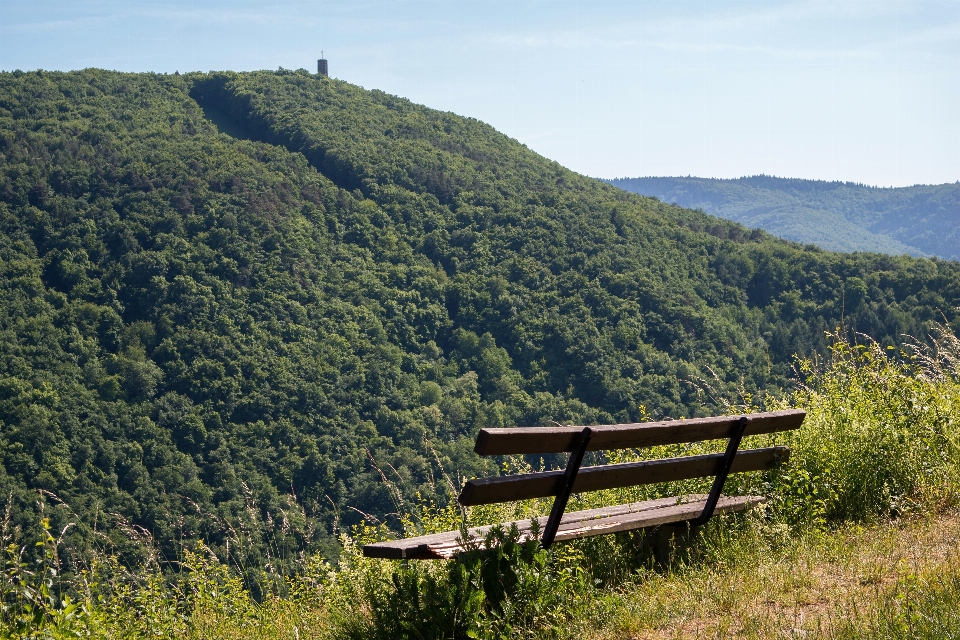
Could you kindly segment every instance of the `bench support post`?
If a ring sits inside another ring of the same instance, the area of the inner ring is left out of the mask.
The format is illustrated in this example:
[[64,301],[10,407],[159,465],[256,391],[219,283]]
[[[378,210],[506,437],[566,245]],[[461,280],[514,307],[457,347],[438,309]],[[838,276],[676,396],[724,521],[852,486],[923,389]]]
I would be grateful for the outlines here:
[[587,447],[592,435],[591,427],[585,427],[579,435],[572,451],[562,479],[563,484],[555,499],[552,510],[544,530],[541,540],[541,544],[544,549],[549,548],[553,543],[576,478],[583,460]]
[[703,510],[699,516],[690,521],[691,528],[705,524],[712,516],[725,484],[748,422],[747,416],[743,416],[738,421],[728,442],[724,457],[721,461],[714,483]]

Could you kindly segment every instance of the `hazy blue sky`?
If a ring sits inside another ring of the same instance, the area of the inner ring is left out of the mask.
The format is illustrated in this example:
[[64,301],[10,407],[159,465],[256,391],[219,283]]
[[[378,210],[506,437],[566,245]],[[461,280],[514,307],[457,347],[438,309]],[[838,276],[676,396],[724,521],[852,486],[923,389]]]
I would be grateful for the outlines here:
[[595,176],[688,175],[725,178],[760,173],[794,177],[849,180],[884,186],[960,181],[960,0],[711,2],[493,0],[261,2],[202,0],[187,2],[0,0],[0,69],[77,69],[91,66],[130,71],[305,68],[314,71],[322,48],[333,76],[370,88],[377,88],[437,108],[480,119],[576,171]]

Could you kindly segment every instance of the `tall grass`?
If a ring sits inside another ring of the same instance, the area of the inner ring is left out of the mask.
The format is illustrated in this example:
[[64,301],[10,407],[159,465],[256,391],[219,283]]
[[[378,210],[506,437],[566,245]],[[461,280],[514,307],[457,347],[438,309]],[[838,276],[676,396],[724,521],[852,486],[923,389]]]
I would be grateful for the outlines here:
[[[113,548],[85,554],[64,548],[63,537],[44,520],[43,538],[28,544],[3,525],[4,564],[0,637],[112,637],[465,638],[563,638],[613,625],[626,609],[623,598],[658,584],[658,576],[706,573],[744,561],[759,549],[774,550],[813,532],[922,512],[935,513],[960,504],[960,339],[941,326],[927,344],[896,351],[865,339],[855,343],[836,336],[828,358],[798,362],[799,389],[791,394],[769,394],[757,399],[745,395],[725,405],[730,413],[798,406],[809,412],[803,428],[795,433],[753,437],[746,445],[787,444],[793,449],[790,463],[775,471],[733,476],[727,492],[753,492],[770,496],[768,504],[748,515],[717,517],[666,563],[655,552],[657,532],[637,532],[557,544],[546,552],[514,531],[495,530],[483,547],[452,561],[400,563],[363,558],[360,545],[392,535],[383,525],[366,524],[340,534],[340,558],[334,566],[317,557],[302,558],[294,575],[274,574],[251,589],[248,569],[198,543],[183,549],[181,557],[162,566],[155,558],[149,537],[133,531],[148,563],[135,569],[122,564]],[[407,499],[406,536],[517,519],[548,512],[549,500],[461,509]],[[709,479],[578,495],[569,508],[582,508],[706,490]],[[947,575],[911,600],[911,611],[947,611],[960,606],[956,575]],[[838,637],[873,637],[907,618],[890,618],[890,607],[880,607],[846,627],[835,625],[830,632]],[[723,442],[611,453],[606,460],[616,461],[718,450]],[[506,460],[506,471],[523,470],[523,461]],[[69,552],[73,559],[66,577],[62,557]],[[239,533],[232,544],[242,551],[244,540]]]
[[793,401],[809,412],[803,428],[790,439],[794,452],[792,464],[777,477],[773,490],[780,516],[792,522],[858,520],[898,515],[915,510],[942,508],[957,502],[960,478],[960,339],[940,326],[931,337],[931,346],[917,344],[899,353],[870,340],[856,345],[835,337],[828,362],[803,361],[798,368],[804,379]]

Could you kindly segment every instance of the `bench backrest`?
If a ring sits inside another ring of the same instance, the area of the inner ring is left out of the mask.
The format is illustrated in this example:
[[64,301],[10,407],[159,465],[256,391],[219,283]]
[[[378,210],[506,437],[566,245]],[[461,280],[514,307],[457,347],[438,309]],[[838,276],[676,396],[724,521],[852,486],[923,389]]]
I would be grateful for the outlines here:
[[[596,426],[590,427],[591,435],[585,449],[591,451],[639,448],[701,441],[780,432],[799,428],[806,416],[802,409],[743,415],[657,422]],[[717,453],[577,469],[571,492],[577,493],[718,475],[724,466],[725,454]],[[584,427],[576,426],[505,428],[482,429],[477,437],[475,452],[481,455],[499,455],[574,452]],[[458,499],[462,505],[469,506],[560,495],[564,490],[565,471],[557,470],[544,472],[470,480],[465,485]],[[726,469],[730,473],[765,470],[789,458],[789,449],[785,447],[769,447],[736,452]]]
[[[638,448],[730,438],[741,416],[724,416],[668,421],[596,426],[591,427],[593,435],[587,451]],[[572,452],[575,439],[582,432],[583,426],[560,426],[552,427],[490,428],[480,429],[474,451],[482,456],[540,453]],[[747,425],[744,435],[766,434],[798,429],[806,416],[803,410],[787,410],[746,415]]]

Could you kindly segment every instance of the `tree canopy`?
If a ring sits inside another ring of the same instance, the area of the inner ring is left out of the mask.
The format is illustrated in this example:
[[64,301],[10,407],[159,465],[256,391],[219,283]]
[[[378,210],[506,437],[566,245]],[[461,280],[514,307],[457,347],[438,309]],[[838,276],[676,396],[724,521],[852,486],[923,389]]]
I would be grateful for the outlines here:
[[[944,318],[960,329],[960,263],[876,254],[839,254],[783,241],[757,230],[629,193],[562,168],[482,123],[303,71],[167,75],[88,71],[0,73],[0,493],[13,495],[15,521],[31,523],[37,489],[67,502],[56,517],[86,523],[69,535],[84,536],[94,522],[120,517],[168,544],[201,536],[215,542],[221,528],[253,508],[276,517],[274,529],[262,532],[264,550],[327,545],[334,522],[356,522],[361,511],[383,519],[414,494],[445,501],[452,494],[442,475],[475,475],[483,464],[471,451],[479,426],[636,421],[644,404],[655,417],[703,415],[713,409],[695,382],[709,378],[720,392],[787,387],[793,357],[824,349],[824,332],[840,324],[893,345]],[[311,533],[300,540],[284,533],[287,518]],[[399,498],[382,479],[386,475],[402,489]]]

